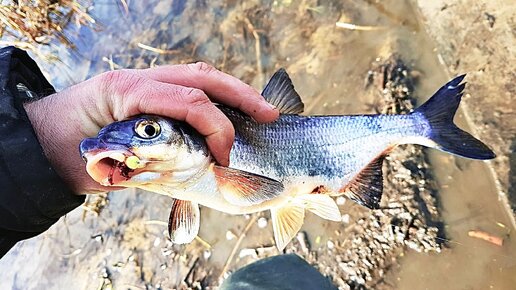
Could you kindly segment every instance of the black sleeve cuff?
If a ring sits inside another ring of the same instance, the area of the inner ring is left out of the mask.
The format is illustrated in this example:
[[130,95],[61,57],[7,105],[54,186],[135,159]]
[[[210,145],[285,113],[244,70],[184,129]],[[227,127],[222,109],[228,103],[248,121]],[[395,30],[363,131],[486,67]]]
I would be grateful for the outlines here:
[[[53,169],[45,156],[23,107],[23,102],[43,97],[55,91],[45,78],[33,60],[24,51],[11,47],[0,49],[0,233],[8,231],[10,236],[9,240],[24,239],[38,234],[46,230],[62,216],[84,202],[84,196],[75,195]],[[24,85],[30,92],[19,91]]]

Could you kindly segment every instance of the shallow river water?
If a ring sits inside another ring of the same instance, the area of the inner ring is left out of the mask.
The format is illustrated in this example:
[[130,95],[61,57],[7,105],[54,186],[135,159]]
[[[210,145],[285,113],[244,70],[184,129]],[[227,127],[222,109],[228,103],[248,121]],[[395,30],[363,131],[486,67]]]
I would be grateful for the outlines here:
[[[371,113],[375,99],[363,96],[364,82],[372,62],[397,53],[419,75],[416,90],[419,103],[427,99],[438,87],[449,79],[438,60],[437,53],[418,20],[418,15],[407,1],[264,1],[251,1],[215,0],[127,1],[128,10],[122,5],[125,1],[94,1],[92,13],[99,23],[98,29],[68,27],[68,34],[78,47],[75,51],[59,45],[52,48],[62,61],[53,63],[39,62],[46,74],[59,90],[91,76],[115,68],[144,68],[155,65],[174,64],[202,60],[234,75],[260,89],[268,77],[278,68],[285,67],[306,104],[306,114],[346,114]],[[513,220],[500,201],[488,167],[483,162],[460,159],[428,149],[439,187],[440,210],[445,226],[447,248],[440,253],[418,253],[407,249],[397,266],[386,273],[385,280],[396,289],[516,289],[516,245]],[[91,218],[81,221],[82,209],[77,209],[48,233],[20,245],[0,262],[0,288],[36,288],[41,284],[57,289],[76,284],[78,289],[95,289],[101,281],[98,271],[107,260],[91,258],[101,251],[122,257],[125,253],[117,253],[117,227],[132,219],[167,220],[169,200],[165,197],[126,192],[113,194],[107,213],[95,220]],[[243,217],[230,217],[218,212],[203,210],[203,221],[200,236],[214,247],[210,261],[213,267],[222,267],[231,249],[225,236],[229,223],[240,232],[246,222]],[[159,236],[164,227],[159,224],[133,229],[131,238],[124,232],[123,240],[136,239],[140,243],[163,243]],[[482,230],[504,238],[504,246],[497,246],[468,236],[469,230]],[[92,236],[107,229],[106,246],[92,245]],[[55,254],[43,252],[57,247],[49,245],[61,239],[68,241]],[[320,232],[321,220],[305,225],[304,230]],[[170,279],[184,270],[170,265],[160,268],[171,272]],[[336,28],[336,21],[358,25],[358,29]],[[271,232],[255,234],[257,240],[270,241]],[[468,126],[459,112],[456,120],[462,128]],[[135,283],[118,285],[122,289],[128,288]],[[251,244],[248,238],[242,245]],[[31,265],[25,266],[29,256]]]

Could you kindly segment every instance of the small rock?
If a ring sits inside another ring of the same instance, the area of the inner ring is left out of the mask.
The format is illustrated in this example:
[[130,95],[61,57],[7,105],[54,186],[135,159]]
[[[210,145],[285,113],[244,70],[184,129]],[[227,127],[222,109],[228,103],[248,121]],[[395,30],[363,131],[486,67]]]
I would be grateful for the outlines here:
[[229,240],[227,241],[232,240],[236,238],[236,235],[230,230],[229,229],[226,233],[226,239]]
[[340,196],[336,198],[336,203],[339,205],[344,205],[346,201],[346,199],[342,196]]
[[204,250],[203,255],[204,259],[207,260],[211,257],[211,253],[212,254],[210,250]]
[[263,228],[267,227],[268,222],[266,218],[264,217],[260,217],[257,222],[258,227],[263,229]]
[[348,224],[350,220],[350,216],[349,214],[346,214],[342,215],[342,221],[343,223]]
[[259,258],[258,257],[256,250],[251,248],[245,248],[241,250],[239,254],[239,258],[243,258],[249,256],[250,256],[255,259]]

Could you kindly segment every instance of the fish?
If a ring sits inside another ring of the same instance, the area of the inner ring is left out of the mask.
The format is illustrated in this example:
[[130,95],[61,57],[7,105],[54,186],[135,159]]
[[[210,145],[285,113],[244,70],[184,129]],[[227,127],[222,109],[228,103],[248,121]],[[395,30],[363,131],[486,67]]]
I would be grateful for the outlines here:
[[303,116],[304,105],[285,69],[281,69],[272,76],[261,95],[281,112],[279,118],[272,123],[260,124],[236,109],[217,104],[219,108],[231,121],[235,129],[235,138],[230,154],[230,167],[219,166],[212,157],[203,137],[187,123],[156,115],[142,115],[110,124],[101,129],[96,137],[83,139],[79,150],[86,163],[86,172],[101,185],[141,189],[172,197],[169,221],[170,240],[178,244],[190,243],[197,235],[200,227],[200,205],[233,215],[250,214],[270,210],[274,238],[277,248],[282,251],[302,227],[306,210],[326,220],[341,221],[341,212],[335,201],[335,197],[342,196],[370,209],[380,209],[383,188],[382,165],[385,158],[393,148],[401,144],[418,144],[470,159],[486,160],[495,158],[494,152],[486,145],[454,124],[453,119],[464,92],[464,75],[456,77],[443,86],[426,102],[408,114],[334,115]]

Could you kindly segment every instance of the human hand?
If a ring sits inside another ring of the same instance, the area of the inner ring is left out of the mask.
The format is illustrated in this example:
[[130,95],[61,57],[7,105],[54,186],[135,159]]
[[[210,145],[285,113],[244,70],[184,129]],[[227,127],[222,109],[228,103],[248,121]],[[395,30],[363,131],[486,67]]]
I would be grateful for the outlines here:
[[234,140],[234,129],[228,118],[213,105],[212,101],[236,108],[249,115],[259,122],[270,122],[275,120],[279,113],[270,105],[253,88],[205,63],[200,62],[193,64],[164,66],[141,70],[118,70],[104,73],[52,95],[37,101],[24,104],[25,109],[46,155],[57,172],[71,187],[77,193],[87,193],[113,190],[113,188],[101,186],[86,173],[85,167],[78,151],[79,142],[84,138],[95,136],[102,127],[113,122],[123,120],[139,114],[151,114],[160,115],[187,122],[206,138],[207,145],[218,163],[227,166],[229,162],[229,153]]

